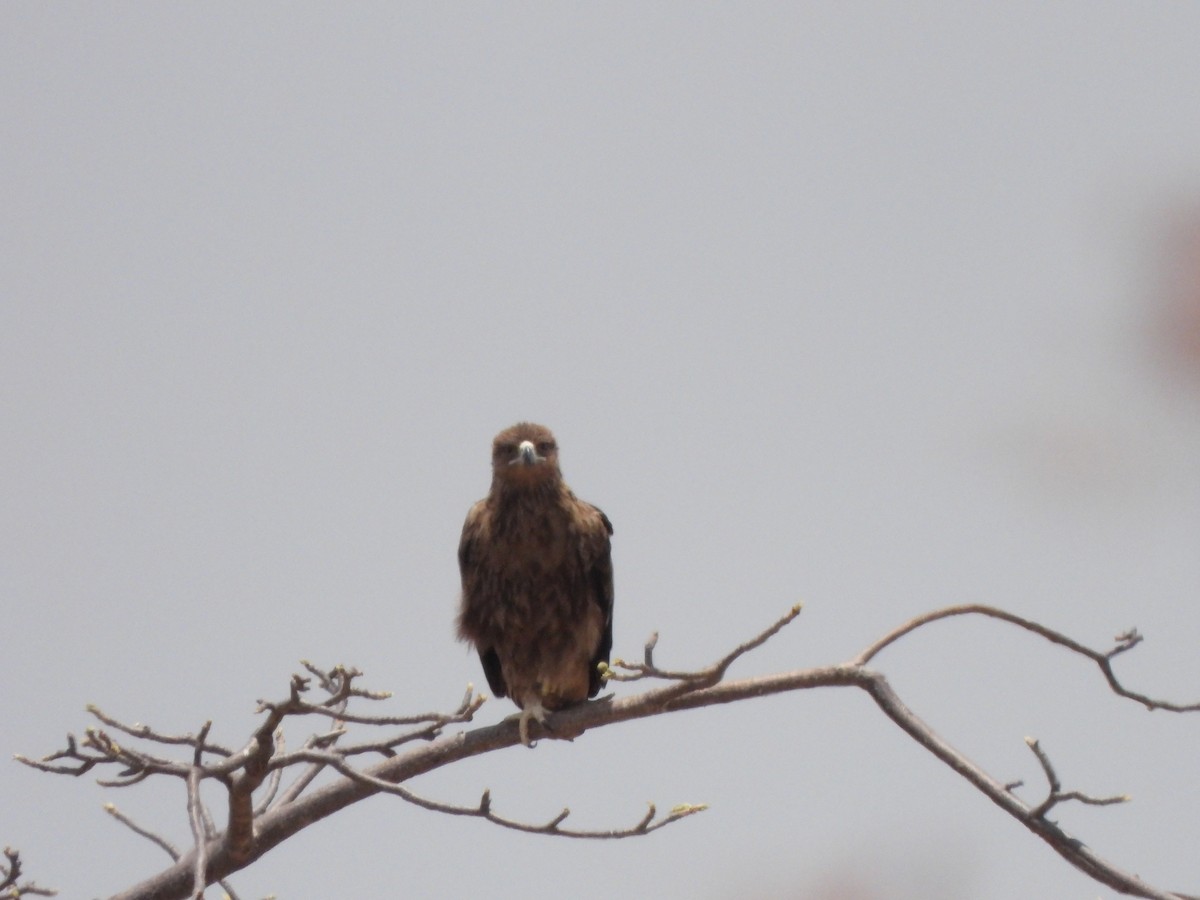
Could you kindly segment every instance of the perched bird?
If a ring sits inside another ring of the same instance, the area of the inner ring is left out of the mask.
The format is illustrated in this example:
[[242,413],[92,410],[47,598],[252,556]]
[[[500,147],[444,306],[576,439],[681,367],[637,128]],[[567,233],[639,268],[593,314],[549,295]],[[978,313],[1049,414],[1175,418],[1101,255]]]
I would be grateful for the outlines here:
[[510,696],[520,709],[519,730],[522,743],[529,747],[529,719],[545,724],[545,714],[596,696],[602,684],[599,663],[608,663],[612,640],[613,578],[610,550],[611,522],[597,507],[578,499],[561,478],[556,440],[545,426],[522,422],[503,431],[493,439],[491,488],[487,497],[473,505],[466,516],[458,552],[463,591],[457,623],[458,636],[477,649],[490,689],[498,697]]

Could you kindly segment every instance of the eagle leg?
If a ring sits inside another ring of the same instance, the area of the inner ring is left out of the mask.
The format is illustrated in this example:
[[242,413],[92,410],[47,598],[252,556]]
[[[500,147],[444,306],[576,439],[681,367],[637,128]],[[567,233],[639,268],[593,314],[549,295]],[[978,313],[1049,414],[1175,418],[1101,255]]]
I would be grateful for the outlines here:
[[526,703],[519,715],[518,726],[520,741],[524,746],[532,748],[534,743],[529,736],[529,721],[534,718],[547,731],[551,730],[547,722],[547,711],[542,705],[540,700],[531,700]]

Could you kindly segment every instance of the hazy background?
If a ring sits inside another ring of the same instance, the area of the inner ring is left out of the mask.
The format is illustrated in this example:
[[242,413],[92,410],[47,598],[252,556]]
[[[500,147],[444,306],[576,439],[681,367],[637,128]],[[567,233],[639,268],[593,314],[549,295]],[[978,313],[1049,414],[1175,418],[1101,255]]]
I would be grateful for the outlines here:
[[[0,504],[4,752],[41,756],[90,723],[84,705],[181,733],[214,719],[213,738],[239,744],[253,727],[255,699],[282,696],[300,658],[359,665],[397,713],[455,706],[467,682],[484,683],[476,658],[453,639],[458,531],[468,506],[486,491],[491,436],[520,418],[554,427],[569,483],[615,522],[616,654],[634,657],[655,628],[663,664],[704,665],[802,599],[804,616],[734,675],[840,662],[912,614],[954,602],[997,603],[1101,647],[1134,623],[1149,639],[1118,666],[1130,686],[1179,701],[1200,699],[1200,4],[1085,2],[1050,4],[63,4],[0,4]],[[231,881],[243,898],[343,896],[918,898],[1110,897],[899,732],[861,694],[825,690],[613,727],[574,742],[498,752],[411,783],[432,798],[472,802],[490,786],[498,812],[542,822],[568,804],[580,828],[635,823],[647,803],[710,802],[710,811],[643,840],[596,843],[524,835],[375,798],[304,832]],[[1119,808],[1061,807],[1057,818],[1101,854],[1161,887],[1199,891],[1200,718],[1147,712],[1111,696],[1095,668],[1003,625],[959,620],[922,631],[878,660],[910,705],[964,752],[1039,800],[1044,781],[1022,738],[1039,736],[1069,787],[1136,798]],[[167,856],[104,815],[105,800],[187,845],[183,786],[163,780],[121,791],[0,765],[0,841],[21,849],[29,875],[71,897],[108,895],[164,867]],[[489,724],[514,710],[499,701],[479,714]]]

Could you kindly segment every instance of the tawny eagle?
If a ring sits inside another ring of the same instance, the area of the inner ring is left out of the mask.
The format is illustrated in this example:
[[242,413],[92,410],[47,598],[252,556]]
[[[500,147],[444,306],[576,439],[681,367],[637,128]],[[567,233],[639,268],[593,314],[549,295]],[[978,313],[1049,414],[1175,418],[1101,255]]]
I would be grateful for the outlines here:
[[529,746],[529,719],[545,724],[546,710],[557,710],[595,696],[602,685],[599,663],[608,663],[612,640],[613,578],[610,549],[611,522],[599,508],[578,499],[561,478],[557,444],[549,428],[523,421],[499,433],[493,441],[491,491],[470,508],[464,525],[458,552],[462,585],[461,605],[457,622],[458,635],[477,649],[490,688],[497,697],[510,696],[520,709],[519,732],[522,743]]

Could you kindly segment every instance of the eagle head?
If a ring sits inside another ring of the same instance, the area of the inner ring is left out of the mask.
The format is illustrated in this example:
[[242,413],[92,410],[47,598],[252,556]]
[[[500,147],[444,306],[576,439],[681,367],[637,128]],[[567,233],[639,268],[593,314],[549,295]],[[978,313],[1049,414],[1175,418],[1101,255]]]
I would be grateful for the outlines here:
[[552,432],[544,426],[523,421],[501,432],[494,439],[492,456],[493,476],[499,483],[512,486],[529,486],[561,478],[558,462],[558,448]]

